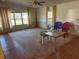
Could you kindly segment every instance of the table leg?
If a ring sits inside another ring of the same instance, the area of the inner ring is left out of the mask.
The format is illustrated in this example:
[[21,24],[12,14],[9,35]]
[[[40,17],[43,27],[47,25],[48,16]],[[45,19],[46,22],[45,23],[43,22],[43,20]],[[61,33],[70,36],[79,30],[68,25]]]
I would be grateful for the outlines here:
[[55,43],[55,54],[57,49],[56,46],[56,38],[54,39],[55,41],[54,45]]
[[44,41],[44,37],[42,36],[41,42],[43,45]]
[[51,37],[49,35],[49,40],[51,40]]
[[64,34],[64,39],[66,36],[66,34]]
[[65,43],[66,34],[62,35],[64,36],[64,45]]

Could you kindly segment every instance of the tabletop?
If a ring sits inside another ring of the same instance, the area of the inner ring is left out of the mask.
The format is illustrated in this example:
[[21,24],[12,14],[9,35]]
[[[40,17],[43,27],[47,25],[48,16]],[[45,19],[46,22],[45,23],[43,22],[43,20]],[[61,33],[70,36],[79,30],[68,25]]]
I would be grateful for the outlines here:
[[65,34],[65,32],[59,31],[49,31],[45,32],[46,35],[54,37],[58,37]]

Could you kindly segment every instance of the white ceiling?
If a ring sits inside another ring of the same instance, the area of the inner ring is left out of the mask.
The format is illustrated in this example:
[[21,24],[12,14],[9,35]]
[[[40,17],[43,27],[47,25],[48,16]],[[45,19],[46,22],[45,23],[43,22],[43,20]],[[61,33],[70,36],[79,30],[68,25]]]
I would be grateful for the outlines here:
[[[6,2],[18,4],[25,6],[32,7],[32,5],[34,0],[0,0],[1,1],[6,3]],[[51,5],[49,6],[62,3],[73,1],[78,1],[76,0],[37,0],[40,1],[45,1],[44,7],[45,6]]]

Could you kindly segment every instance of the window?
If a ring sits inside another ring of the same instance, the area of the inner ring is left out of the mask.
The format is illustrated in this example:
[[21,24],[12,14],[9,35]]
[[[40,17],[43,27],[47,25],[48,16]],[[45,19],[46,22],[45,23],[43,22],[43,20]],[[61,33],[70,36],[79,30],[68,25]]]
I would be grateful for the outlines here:
[[0,24],[0,29],[2,26],[1,25],[1,21]]
[[14,25],[12,26],[17,25],[29,24],[28,19],[28,13],[26,12],[16,13],[12,12],[14,13],[11,13],[11,18],[10,16],[11,24]]
[[0,30],[2,27],[2,25],[0,21]]
[[52,24],[52,11],[48,11],[48,24]]
[[22,13],[23,17],[23,22],[24,24],[28,24],[28,13]]
[[47,7],[47,24],[52,25],[53,23],[53,8],[51,7]]
[[15,13],[15,19],[16,25],[21,25],[22,24],[22,20],[21,13]]
[[12,12],[10,16],[11,18],[11,24],[14,25],[15,25],[14,20],[13,14]]

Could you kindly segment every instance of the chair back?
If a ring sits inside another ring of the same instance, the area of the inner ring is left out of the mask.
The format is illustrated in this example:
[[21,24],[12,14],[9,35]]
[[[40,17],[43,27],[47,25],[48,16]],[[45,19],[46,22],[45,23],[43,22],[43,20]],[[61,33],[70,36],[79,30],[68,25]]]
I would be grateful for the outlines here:
[[54,30],[57,30],[61,28],[62,26],[62,22],[55,22],[54,25]]
[[66,22],[64,23],[63,23],[62,27],[62,31],[66,32],[67,34],[71,26],[71,23],[67,22]]

